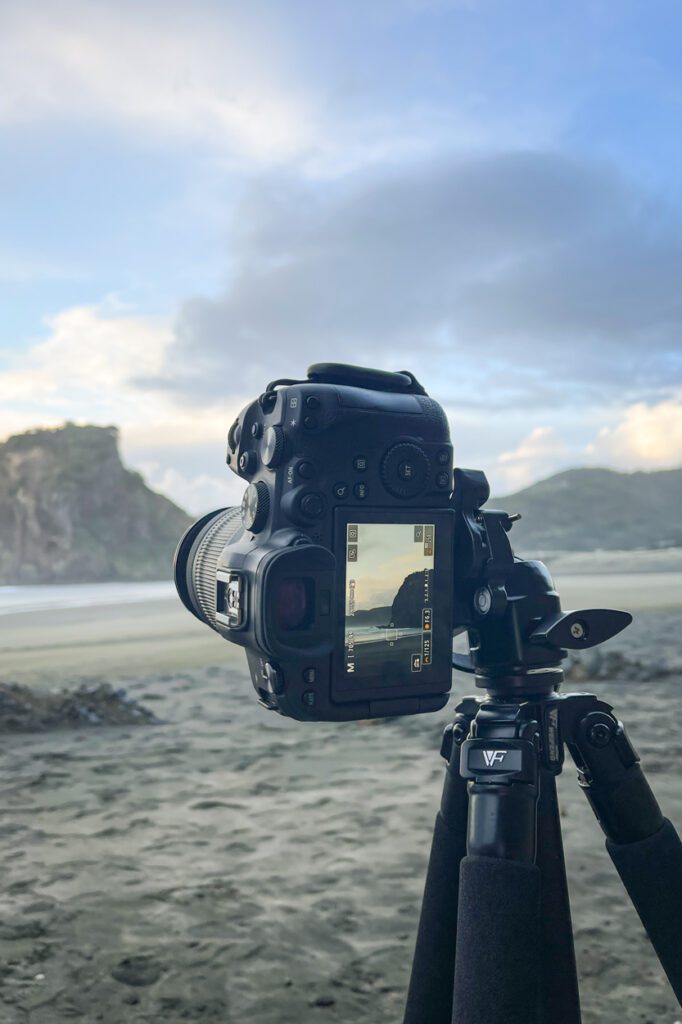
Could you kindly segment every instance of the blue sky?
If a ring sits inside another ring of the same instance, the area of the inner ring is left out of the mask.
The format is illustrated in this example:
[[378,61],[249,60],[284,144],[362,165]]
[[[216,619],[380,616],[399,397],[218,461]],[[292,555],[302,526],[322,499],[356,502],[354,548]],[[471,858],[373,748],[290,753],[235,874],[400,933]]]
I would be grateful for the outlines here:
[[499,494],[570,465],[603,464],[623,469],[667,467],[682,464],[682,11],[676,3],[552,3],[425,0],[229,3],[3,1],[0,13],[0,434],[70,420],[120,424],[125,459],[192,511],[239,498],[241,484],[224,470],[224,435],[234,412],[274,376],[303,374],[309,362],[331,358],[413,370],[449,411],[459,463],[485,468]]

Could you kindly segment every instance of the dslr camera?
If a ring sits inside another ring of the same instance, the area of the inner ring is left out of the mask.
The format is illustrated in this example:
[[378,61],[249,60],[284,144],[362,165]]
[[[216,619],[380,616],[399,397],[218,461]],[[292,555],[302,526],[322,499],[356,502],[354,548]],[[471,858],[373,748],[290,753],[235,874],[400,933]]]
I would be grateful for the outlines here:
[[[237,418],[228,432],[227,465],[247,483],[241,507],[224,508],[204,516],[187,530],[176,551],[174,571],[177,591],[188,610],[223,637],[244,647],[254,688],[263,706],[299,720],[352,720],[434,711],[445,705],[452,684],[452,633],[468,628],[477,672],[495,668],[475,661],[480,626],[509,599],[503,583],[514,561],[506,536],[513,517],[479,510],[490,494],[483,473],[453,469],[453,452],[446,415],[410,372],[393,373],[341,364],[326,363],[310,366],[306,380],[274,380]],[[514,650],[498,650],[500,661],[513,661]],[[543,651],[536,649],[536,664],[543,665]]]

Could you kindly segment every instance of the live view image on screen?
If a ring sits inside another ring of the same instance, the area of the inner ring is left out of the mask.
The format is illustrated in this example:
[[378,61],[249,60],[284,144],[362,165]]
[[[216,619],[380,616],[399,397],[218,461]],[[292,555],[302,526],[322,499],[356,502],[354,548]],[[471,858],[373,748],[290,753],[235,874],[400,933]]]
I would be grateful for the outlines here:
[[361,523],[347,525],[346,552],[345,640],[345,669],[349,676],[377,676],[393,668],[402,674],[420,672],[431,664],[433,619],[432,598],[435,534],[435,524],[391,523]]

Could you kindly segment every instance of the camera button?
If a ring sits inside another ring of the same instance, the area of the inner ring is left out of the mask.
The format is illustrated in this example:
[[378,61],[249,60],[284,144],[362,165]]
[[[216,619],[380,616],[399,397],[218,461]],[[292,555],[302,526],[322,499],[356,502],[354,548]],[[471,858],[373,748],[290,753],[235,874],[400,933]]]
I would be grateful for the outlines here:
[[239,457],[238,465],[242,474],[250,475],[254,473],[258,464],[258,457],[255,451],[242,451]]
[[316,680],[316,669],[313,667],[309,667],[304,669],[302,674],[304,682],[308,684],[314,684]]
[[254,533],[260,532],[264,527],[267,521],[270,509],[270,498],[267,486],[264,482],[260,481],[255,484],[249,484],[243,496],[241,507],[241,514],[244,527]]
[[251,430],[251,436],[256,439],[260,438],[263,433],[263,427],[261,423],[256,422],[252,425]]
[[436,482],[438,487],[443,488],[450,486],[451,478],[449,472],[445,471],[442,471],[437,474],[436,478]]
[[296,468],[298,475],[304,479],[312,479],[315,475],[315,470],[313,464],[308,461],[300,461]]
[[334,495],[337,499],[342,500],[348,497],[349,491],[349,485],[344,482],[339,482],[334,485],[333,490]]
[[302,514],[308,518],[318,518],[324,513],[324,503],[322,497],[318,494],[310,493],[303,496],[300,503],[300,509]]
[[368,485],[363,482],[359,482],[354,487],[354,491],[355,497],[361,500],[365,500],[368,495]]
[[319,398],[315,395],[310,395],[306,398],[305,403],[306,407],[311,410],[316,410],[320,408],[321,402]]
[[282,673],[274,664],[267,662],[264,667],[264,675],[268,690],[274,695],[280,695],[284,690],[284,681]]
[[439,465],[443,466],[447,466],[450,460],[450,452],[446,449],[442,449],[437,452],[436,456],[436,460]]
[[354,458],[353,463],[353,468],[358,472],[365,472],[368,467],[368,461],[367,456],[359,455]]
[[312,415],[308,415],[304,417],[303,423],[304,427],[308,430],[313,430],[317,428],[319,424],[317,417]]
[[267,428],[264,435],[262,445],[262,458],[265,465],[269,468],[274,468],[282,462],[284,456],[285,442],[285,437],[283,429],[277,426]]
[[306,707],[313,708],[316,702],[316,692],[313,690],[306,690],[302,695],[302,702]]

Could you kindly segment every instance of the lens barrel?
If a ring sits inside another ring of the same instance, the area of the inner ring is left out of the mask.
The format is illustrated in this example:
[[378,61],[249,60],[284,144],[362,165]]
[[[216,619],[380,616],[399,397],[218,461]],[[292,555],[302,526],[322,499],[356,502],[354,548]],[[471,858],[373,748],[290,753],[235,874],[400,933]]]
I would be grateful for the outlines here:
[[190,526],[179,541],[174,560],[174,578],[177,591],[185,607],[201,621],[215,629],[216,625],[216,572],[219,555],[225,546],[242,526],[241,509],[237,505],[209,513]]

